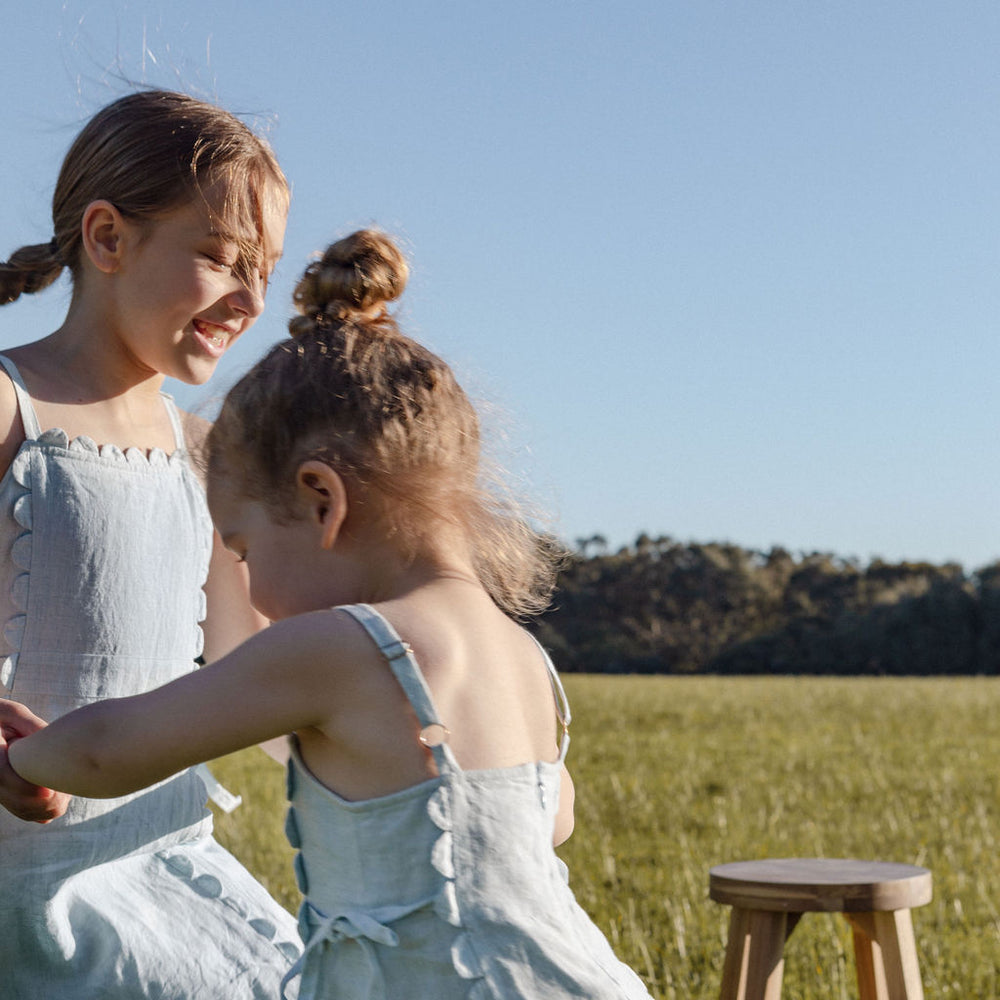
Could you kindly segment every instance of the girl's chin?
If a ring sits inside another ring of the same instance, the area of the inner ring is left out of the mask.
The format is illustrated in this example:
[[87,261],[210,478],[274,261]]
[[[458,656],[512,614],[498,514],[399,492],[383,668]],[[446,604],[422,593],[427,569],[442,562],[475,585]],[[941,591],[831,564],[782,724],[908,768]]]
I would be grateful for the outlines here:
[[219,359],[200,358],[195,362],[188,365],[179,371],[170,373],[170,377],[184,384],[195,386],[203,385],[209,381],[217,369]]

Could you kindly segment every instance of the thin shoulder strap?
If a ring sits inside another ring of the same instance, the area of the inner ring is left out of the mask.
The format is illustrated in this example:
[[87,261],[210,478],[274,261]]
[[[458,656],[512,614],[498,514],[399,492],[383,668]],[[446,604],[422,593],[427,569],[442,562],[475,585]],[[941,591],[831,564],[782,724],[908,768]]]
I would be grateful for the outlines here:
[[540,651],[547,669],[556,703],[556,710],[561,729],[559,761],[564,761],[568,750],[570,740],[569,729],[572,718],[569,702],[559,675],[548,653],[535,636],[531,636]]
[[[41,427],[23,379],[13,361],[4,355],[0,355],[0,363],[13,383],[26,439],[30,440],[38,438],[41,433]],[[161,393],[171,425],[177,449],[185,449],[185,439],[179,413],[172,397],[166,393]]]
[[22,378],[16,366],[8,357],[0,355],[0,362],[10,378],[13,384],[18,403],[21,420],[24,428],[26,440],[32,440],[38,438],[41,432],[40,425],[32,403]]
[[179,412],[174,401],[172,396],[165,392],[160,392],[171,423],[175,440],[175,445],[176,449],[181,450],[185,449],[185,438]]
[[446,742],[448,731],[440,719],[429,689],[410,646],[401,639],[395,629],[378,611],[366,604],[343,605],[337,609],[348,613],[366,630],[385,658],[416,714],[421,727],[421,742],[430,749],[440,772],[450,769],[458,769],[458,765]]

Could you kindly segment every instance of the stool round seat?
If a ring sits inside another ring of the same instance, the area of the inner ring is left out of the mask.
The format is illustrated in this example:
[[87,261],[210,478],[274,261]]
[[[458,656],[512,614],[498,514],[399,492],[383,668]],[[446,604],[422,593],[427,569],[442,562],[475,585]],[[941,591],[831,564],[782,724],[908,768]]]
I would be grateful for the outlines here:
[[921,867],[890,862],[819,858],[793,858],[735,862],[712,867],[709,874],[709,895],[713,900],[732,907],[719,1000],[781,1000],[785,942],[803,915],[810,912],[841,912],[852,928],[860,1000],[924,1000],[910,909],[928,903],[932,897],[931,871]]
[[908,864],[847,859],[809,858],[794,858],[736,862],[710,868],[710,897],[717,902],[749,909],[791,912],[869,912],[908,909],[926,904],[932,899],[932,876],[928,869]]

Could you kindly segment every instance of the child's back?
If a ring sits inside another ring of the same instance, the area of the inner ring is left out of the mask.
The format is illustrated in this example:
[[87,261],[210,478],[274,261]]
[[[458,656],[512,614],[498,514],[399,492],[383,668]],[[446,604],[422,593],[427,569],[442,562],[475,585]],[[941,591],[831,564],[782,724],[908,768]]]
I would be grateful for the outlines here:
[[[379,610],[393,623],[413,649],[449,734],[451,750],[466,770],[497,768],[537,760],[554,761],[558,758],[557,717],[551,681],[541,668],[541,651],[529,634],[501,612],[479,585],[459,579],[447,578],[410,587],[401,598],[378,603]],[[435,770],[421,746],[410,741],[405,719],[412,713],[403,693],[364,633],[352,622],[338,621],[330,638],[317,637],[317,642],[351,650],[336,657],[350,672],[350,683],[337,684],[331,700],[331,725],[311,739],[308,731],[300,733],[304,751],[318,777],[347,799],[364,799],[391,792],[431,776]],[[561,827],[559,842],[571,832]]]
[[[295,868],[304,900],[299,927],[307,944],[300,997],[377,995],[376,983],[386,996],[545,998],[649,996],[637,976],[617,960],[602,935],[576,903],[553,847],[560,811],[561,778],[568,737],[556,741],[556,710],[568,722],[568,710],[552,665],[533,640],[498,613],[498,622],[472,597],[451,599],[446,613],[429,617],[424,610],[445,595],[425,593],[386,604],[384,614],[369,605],[348,606],[332,614],[354,616],[380,651],[382,668],[362,672],[391,678],[399,696],[385,716],[389,726],[373,725],[366,741],[374,756],[401,755],[407,742],[391,738],[392,752],[379,753],[387,734],[406,733],[413,758],[427,760],[424,738],[431,746],[433,776],[408,787],[359,801],[343,797],[317,781],[297,744],[290,764],[288,836],[300,851]],[[416,652],[428,650],[428,671],[423,673]],[[407,726],[400,704],[415,716]],[[478,631],[462,633],[462,627],[475,621]],[[391,613],[401,632],[388,622]]]

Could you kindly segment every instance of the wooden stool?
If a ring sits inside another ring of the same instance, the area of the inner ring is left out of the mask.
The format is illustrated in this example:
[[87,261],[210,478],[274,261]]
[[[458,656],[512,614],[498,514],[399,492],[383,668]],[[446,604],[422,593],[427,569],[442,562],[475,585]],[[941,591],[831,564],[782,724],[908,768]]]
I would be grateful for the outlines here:
[[773,859],[723,864],[710,869],[710,898],[733,907],[719,1000],[779,1000],[781,994],[784,945],[804,912],[842,912],[852,925],[860,1000],[923,1000],[910,908],[928,903],[932,894],[930,870],[912,865],[833,859]]

